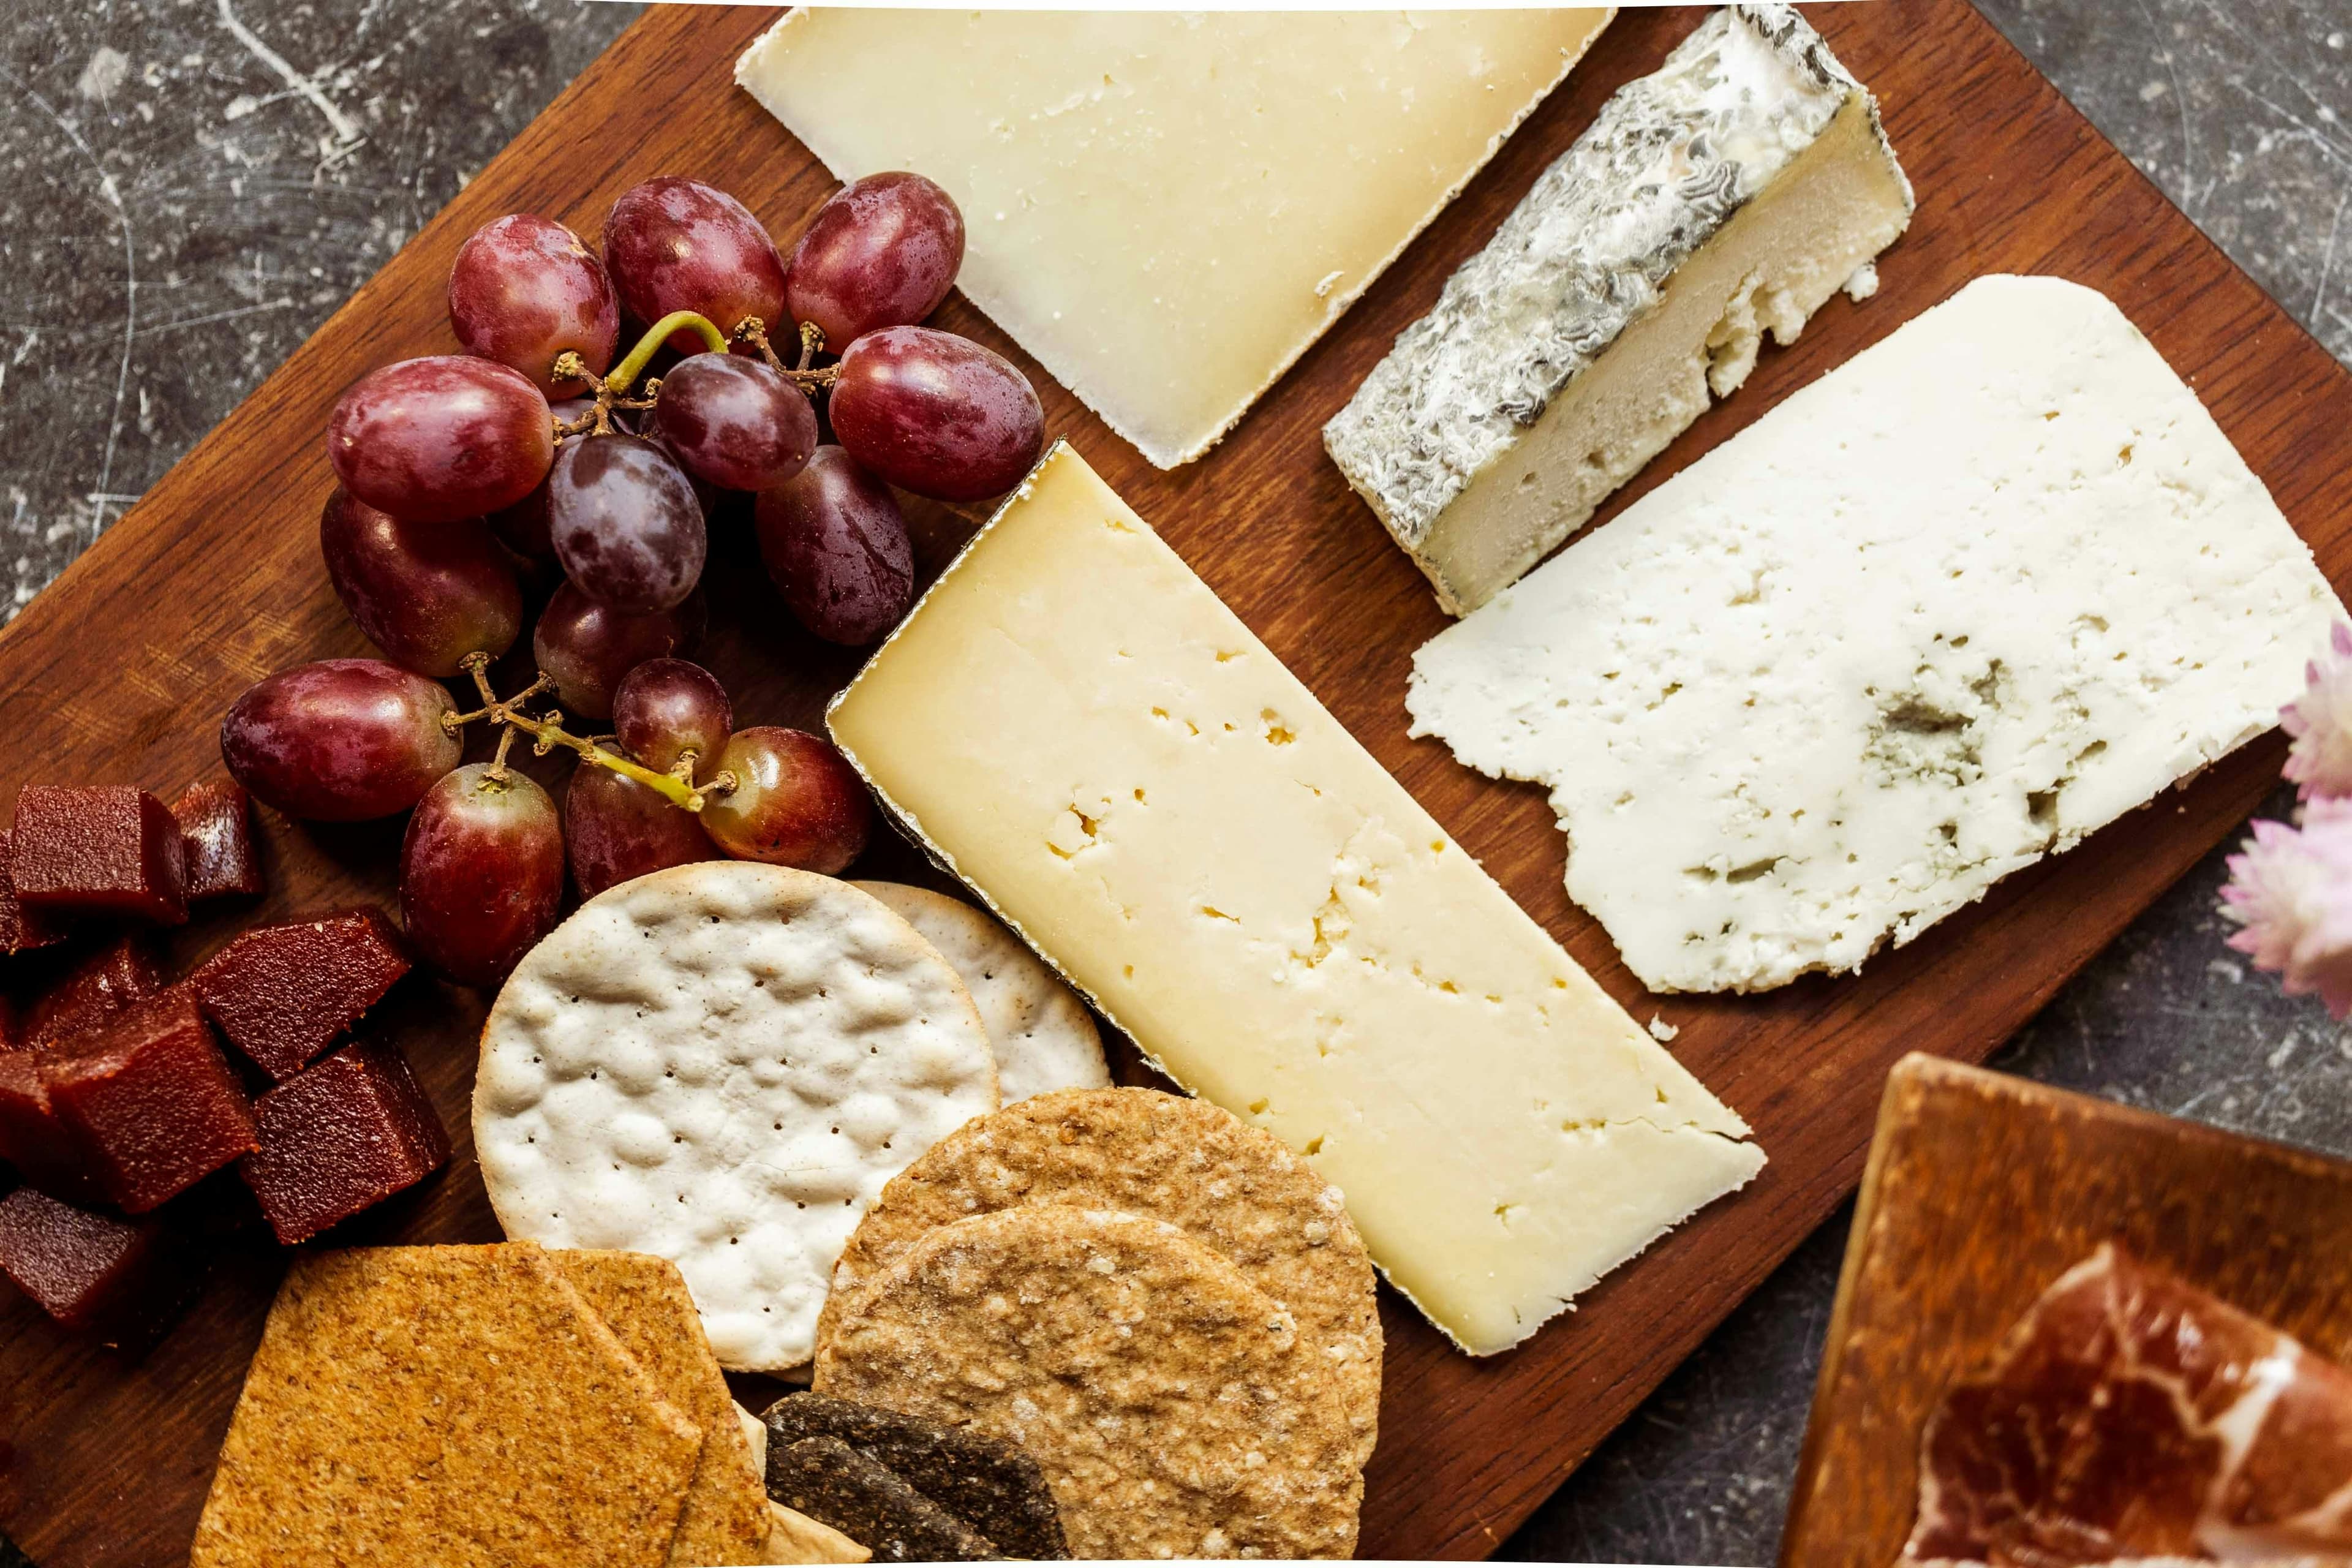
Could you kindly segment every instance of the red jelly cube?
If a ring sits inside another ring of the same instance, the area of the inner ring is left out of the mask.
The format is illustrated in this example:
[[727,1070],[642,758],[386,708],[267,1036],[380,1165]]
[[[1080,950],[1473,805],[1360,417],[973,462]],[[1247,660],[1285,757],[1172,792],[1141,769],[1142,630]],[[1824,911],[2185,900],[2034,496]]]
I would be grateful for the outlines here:
[[190,784],[170,808],[182,832],[184,869],[184,896],[189,902],[231,895],[257,895],[264,890],[246,790],[235,784],[215,784],[199,782]]
[[0,829],[0,952],[13,953],[46,946],[62,940],[66,933],[62,924],[37,910],[26,908],[16,895],[8,865],[13,857],[11,833]]
[[47,1192],[78,1202],[101,1202],[104,1195],[90,1173],[71,1131],[57,1117],[40,1077],[38,1054],[29,1049],[0,1053],[0,1159],[13,1166],[26,1182]]
[[370,1043],[345,1047],[262,1096],[253,1107],[260,1148],[241,1162],[240,1170],[282,1244],[297,1244],[421,1181],[448,1160],[449,1145],[445,1128],[400,1052],[386,1044]]
[[132,1005],[162,991],[162,977],[152,950],[141,938],[126,937],[84,959],[36,1000],[26,1017],[23,1037],[28,1046],[61,1041],[97,1027]]
[[28,907],[102,912],[171,923],[185,921],[184,847],[179,825],[166,807],[150,793],[129,786],[78,787],[26,785],[18,793],[11,848],[11,872],[18,898]]
[[191,1300],[201,1276],[193,1250],[153,1221],[132,1222],[74,1206],[30,1188],[20,1188],[0,1202],[0,1270],[50,1317],[71,1330],[99,1331],[117,1344],[151,1343]]
[[373,909],[361,909],[299,923],[257,928],[237,937],[196,971],[189,981],[208,1016],[233,1045],[274,1081],[283,1082],[299,1071],[363,1016],[411,966],[399,935],[385,916]]
[[135,1215],[151,1209],[257,1146],[249,1103],[192,996],[176,987],[126,1010],[102,1028],[62,1043],[43,1053],[41,1077],[58,1117],[77,1135],[92,1172],[114,1204]]

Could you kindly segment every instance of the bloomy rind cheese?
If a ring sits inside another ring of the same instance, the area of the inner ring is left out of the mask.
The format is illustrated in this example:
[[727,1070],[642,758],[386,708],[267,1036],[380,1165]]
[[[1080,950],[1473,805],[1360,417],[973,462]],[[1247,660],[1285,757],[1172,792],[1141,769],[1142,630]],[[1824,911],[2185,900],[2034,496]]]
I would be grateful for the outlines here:
[[[831,733],[895,819],[1181,1085],[1279,1136],[1338,1185],[1377,1266],[1440,1329],[1474,1354],[1507,1350],[1699,1207],[1745,1184],[1765,1163],[1744,1124],[1643,1030],[1483,871],[1076,453],[1059,442],[827,710]],[[1191,743],[1232,745],[1230,777],[1260,808],[1196,798],[1229,779],[1180,762]],[[1033,855],[988,842],[1014,825]],[[1097,795],[1125,752],[1138,771]],[[1054,801],[1022,798],[1043,769]],[[1006,624],[984,625],[996,594],[1005,595]]]
[[[1432,311],[1410,327],[1323,434],[1331,458],[1457,615],[1475,607],[1582,524],[1601,500],[1748,374],[1766,330],[1788,343],[1834,290],[1849,282],[1906,228],[1915,201],[1869,95],[1793,9],[1765,4],[1717,10],[1651,75],[1622,87],[1577,142],[1547,170],[1484,248],[1456,269]],[[1547,420],[1574,428],[1534,438]],[[1622,371],[1623,387],[1593,384]],[[1491,479],[1502,493],[1470,493]]]

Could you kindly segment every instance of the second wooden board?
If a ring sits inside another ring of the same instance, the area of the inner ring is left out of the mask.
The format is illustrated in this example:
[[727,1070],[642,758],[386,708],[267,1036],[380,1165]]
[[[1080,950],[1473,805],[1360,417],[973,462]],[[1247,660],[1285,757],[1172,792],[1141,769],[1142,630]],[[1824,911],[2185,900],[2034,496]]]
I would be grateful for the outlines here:
[[[1519,1351],[1468,1360],[1392,1300],[1382,1441],[1368,1479],[1362,1552],[1390,1557],[1486,1554],[1856,1183],[1883,1076],[1906,1049],[1981,1058],[2247,813],[2276,774],[2277,744],[2261,743],[1849,979],[1813,979],[1761,998],[1646,998],[1594,923],[1564,899],[1559,840],[1539,793],[1484,780],[1406,732],[1402,700],[1411,650],[1445,624],[1423,582],[1323,456],[1319,427],[1619,84],[1654,68],[1702,12],[1629,10],[1464,194],[1216,449],[1173,473],[1153,469],[959,299],[940,321],[1011,355],[1037,381],[1052,431],[1067,436],[1388,769],[1628,1008],[1679,1026],[1675,1053],[1751,1122],[1773,1162],[1759,1180],[1610,1278]],[[774,13],[677,5],[649,13],[249,400],[0,637],[0,721],[15,740],[0,792],[34,779],[177,784],[217,767],[218,717],[251,680],[300,660],[366,651],[324,580],[315,520],[331,485],[320,435],[335,394],[376,363],[451,349],[443,296],[450,259],[467,233],[503,212],[539,211],[594,236],[614,196],[643,177],[682,173],[737,192],[787,242],[835,187],[805,151],[730,84],[731,61]],[[1962,0],[1822,7],[1814,17],[1843,61],[1877,91],[1921,204],[1913,229],[1883,260],[1883,293],[1862,307],[1839,300],[1629,487],[1637,495],[1973,277],[1994,271],[2055,272],[2108,293],[2195,386],[2340,586],[2352,580],[2352,518],[2332,504],[2352,468],[2352,379],[2232,266]],[[0,1524],[48,1568],[146,1567],[180,1561],[282,1260],[250,1241],[233,1246],[194,1318],[136,1366],[58,1333],[18,1298],[0,1303]],[[710,662],[747,722],[814,725],[858,658],[799,635],[777,611],[737,519],[714,538]],[[338,1241],[488,1240],[497,1235],[464,1133],[481,996],[416,984],[388,1020],[460,1138],[456,1166],[436,1184],[365,1218]],[[270,819],[268,917],[390,897],[398,826],[317,830]],[[173,938],[181,963],[226,940],[235,918],[213,917]],[[860,875],[906,876],[915,861],[896,847],[870,856]],[[963,525],[929,518],[932,568]]]
[[1900,1555],[1916,1517],[1921,1431],[1948,1383],[1986,1358],[2051,1284],[2107,1243],[2286,1331],[2320,1356],[2342,1362],[2352,1348],[2352,1164],[1949,1062],[1915,1057],[1891,1075],[1845,1260],[1780,1561],[1789,1568],[1882,1568]]

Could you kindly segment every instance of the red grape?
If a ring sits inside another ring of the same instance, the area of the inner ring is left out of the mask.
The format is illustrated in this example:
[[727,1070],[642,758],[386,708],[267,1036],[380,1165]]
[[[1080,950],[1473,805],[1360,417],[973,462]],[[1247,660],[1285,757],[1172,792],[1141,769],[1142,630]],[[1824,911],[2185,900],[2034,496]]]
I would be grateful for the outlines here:
[[457,252],[448,284],[448,310],[455,334],[468,353],[504,363],[529,376],[548,395],[581,389],[577,378],[555,379],[551,366],[562,353],[577,353],[590,373],[602,375],[614,360],[619,330],[618,298],[599,259],[567,227],[534,215],[513,215],[498,219],[472,234]]
[[620,746],[635,760],[657,772],[669,773],[689,747],[698,754],[697,778],[708,778],[733,728],[733,711],[726,689],[706,668],[683,659],[664,657],[639,664],[623,678],[614,692],[611,716]]
[[462,656],[476,651],[502,656],[520,631],[523,607],[519,580],[508,559],[479,524],[414,524],[401,521],[336,489],[323,508],[320,528],[322,554],[333,586],[353,621],[394,663],[422,675],[446,679],[460,673]]
[[914,594],[913,553],[908,529],[889,488],[864,469],[838,445],[821,446],[802,472],[785,484],[760,493],[754,510],[760,552],[772,579],[793,614],[810,633],[826,641],[857,647],[877,639],[904,617]]
[[830,396],[829,414],[837,440],[862,464],[889,482],[923,496],[951,502],[1001,495],[1017,484],[1043,454],[1045,438],[1042,405],[1023,373],[1000,356],[969,340],[921,326],[897,326],[866,334],[847,345]]
[[814,322],[837,353],[859,337],[878,328],[919,322],[938,308],[951,288],[964,252],[965,228],[960,210],[946,191],[920,174],[895,171],[866,176],[838,191],[820,208],[796,246],[785,272],[786,299],[793,320]]
[[688,473],[723,489],[755,492],[782,482],[800,472],[816,445],[817,425],[808,396],[762,361],[707,352],[685,359],[662,378],[649,426]]
[[604,767],[583,763],[572,773],[563,807],[563,835],[573,879],[583,899],[593,898],[612,886],[668,867],[723,858],[695,816],[671,803],[654,789]]
[[558,559],[572,584],[591,598],[628,614],[646,614],[674,607],[691,593],[700,579],[709,547],[703,510],[683,472],[660,447],[641,437],[612,434],[586,437],[562,450],[550,474],[549,510],[551,537]]
[[[490,514],[487,521],[493,533],[514,552],[534,562],[551,563],[555,559],[548,516],[548,480],[545,476],[523,500]],[[569,425],[593,409],[593,399],[575,396],[551,404],[551,420]],[[556,443],[558,452],[583,437],[572,435]]]
[[380,660],[341,658],[300,666],[267,678],[244,692],[224,719],[219,744],[230,773],[252,796],[293,817],[350,822],[392,815],[408,808],[461,760],[462,739],[443,727],[442,717],[457,711],[446,690],[436,682]]
[[[648,327],[673,311],[695,310],[730,334],[748,317],[758,316],[771,327],[790,331],[782,263],[770,237],[753,216],[731,196],[707,184],[679,177],[660,177],[635,186],[616,200],[606,220],[604,237],[605,266],[627,310]],[[689,354],[707,345],[694,333],[680,331],[671,335],[669,345]]]
[[719,753],[718,768],[733,775],[735,786],[726,794],[711,795],[701,815],[703,827],[727,855],[833,875],[846,868],[864,848],[871,828],[872,807],[862,782],[839,752],[824,739],[799,730],[762,726],[736,731]]
[[331,416],[327,450],[337,478],[355,498],[406,521],[446,522],[478,517],[524,500],[546,475],[555,449],[548,400],[520,372],[486,359],[462,355],[417,358],[383,366],[364,376],[343,394]]
[[564,849],[555,805],[543,787],[519,771],[476,763],[445,775],[418,803],[403,839],[399,886],[403,921],[412,944],[436,969],[460,984],[483,986],[499,982],[557,921],[564,883]]
[[672,610],[635,616],[596,604],[569,582],[559,586],[540,616],[533,637],[533,652],[539,669],[555,681],[558,700],[564,709],[591,720],[610,718],[614,691],[625,674],[646,660],[690,651],[700,637],[708,617],[704,598],[698,592]]

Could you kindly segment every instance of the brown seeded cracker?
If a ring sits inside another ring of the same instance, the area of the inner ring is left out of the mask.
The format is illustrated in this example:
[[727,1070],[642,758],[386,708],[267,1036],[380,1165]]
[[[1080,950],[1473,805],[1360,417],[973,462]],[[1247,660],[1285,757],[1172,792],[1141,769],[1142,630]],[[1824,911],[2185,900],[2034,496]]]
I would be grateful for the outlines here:
[[355,1249],[298,1258],[275,1302],[230,1426],[190,1558],[191,1568],[299,1568],[366,1563],[434,1564],[434,1568],[664,1568],[702,1445],[702,1432],[673,1406],[536,1246],[499,1246]]
[[771,1449],[768,1482],[774,1500],[868,1547],[876,1562],[895,1563],[983,1561],[999,1557],[993,1544],[879,1462],[835,1437],[819,1435]]
[[1147,1089],[1109,1089],[1042,1094],[970,1122],[932,1147],[892,1180],[853,1235],[835,1268],[833,1290],[817,1327],[820,1345],[829,1334],[841,1300],[931,1228],[977,1214],[1037,1203],[1118,1211],[1167,1221],[1230,1259],[1254,1286],[1290,1310],[1304,1336],[1328,1365],[1355,1434],[1358,1463],[1368,1461],[1376,1440],[1383,1355],[1373,1268],[1337,1189],[1276,1138],[1209,1102]]
[[613,1251],[556,1249],[546,1254],[645,1370],[667,1401],[704,1431],[703,1447],[669,1554],[670,1568],[704,1568],[763,1563],[770,1525],[764,1483],[742,1423],[682,1277],[673,1263],[650,1255]]
[[1037,1462],[1016,1446],[975,1432],[874,1406],[803,1392],[786,1394],[769,1407],[763,1420],[776,1446],[788,1446],[809,1436],[832,1436],[881,1464],[989,1541],[1004,1557],[1032,1561],[1067,1560],[1069,1553],[1051,1489]]
[[814,1390],[971,1429],[1020,1445],[1046,1472],[1074,1558],[1249,1556],[1345,1558],[1353,1552],[1363,1479],[1330,1366],[1302,1340],[1292,1320],[1223,1257],[1163,1221],[1052,1205],[1029,1205],[931,1228],[842,1303],[833,1338],[817,1352]]

